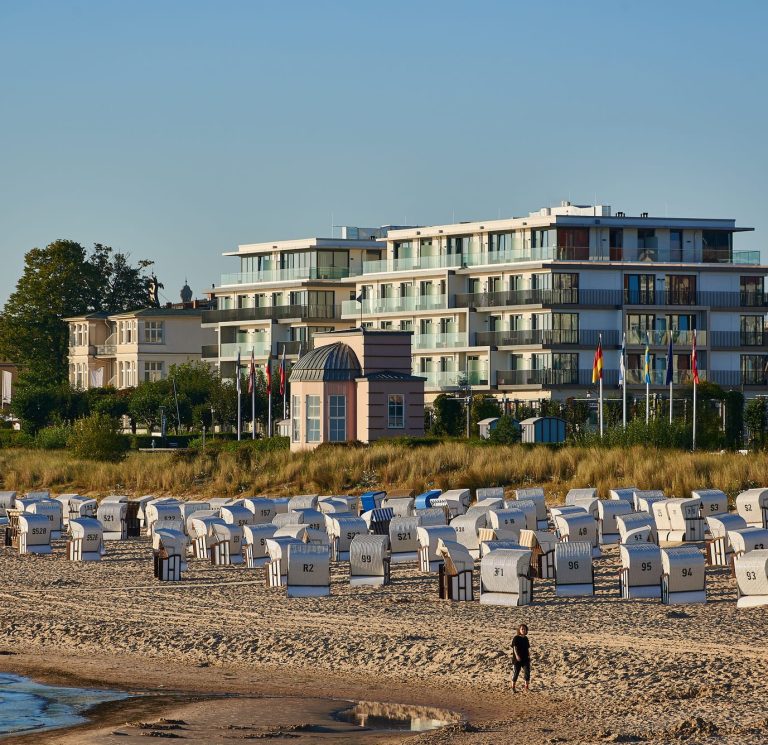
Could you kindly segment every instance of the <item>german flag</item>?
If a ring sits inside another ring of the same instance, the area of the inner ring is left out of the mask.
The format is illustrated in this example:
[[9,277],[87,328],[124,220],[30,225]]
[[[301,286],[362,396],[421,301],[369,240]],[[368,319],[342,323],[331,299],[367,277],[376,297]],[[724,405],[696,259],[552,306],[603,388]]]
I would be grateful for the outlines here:
[[603,379],[603,357],[601,336],[600,336],[597,348],[594,357],[592,375],[592,383],[596,383]]

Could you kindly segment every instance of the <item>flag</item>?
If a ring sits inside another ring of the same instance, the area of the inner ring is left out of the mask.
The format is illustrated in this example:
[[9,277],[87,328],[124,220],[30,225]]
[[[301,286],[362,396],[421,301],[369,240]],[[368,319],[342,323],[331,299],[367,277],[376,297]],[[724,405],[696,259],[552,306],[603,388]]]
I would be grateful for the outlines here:
[[240,374],[241,364],[241,357],[239,347],[238,349],[236,364],[236,389],[238,396],[241,394],[241,378]]
[[251,353],[251,358],[249,367],[248,384],[248,393],[252,395],[255,385],[255,375],[256,369],[255,365],[254,352],[253,347]]
[[280,396],[282,396],[285,394],[286,372],[286,350],[284,344],[283,351],[279,369],[279,374]]
[[271,394],[272,377],[271,368],[271,352],[270,350],[265,368],[266,382],[267,394]]
[[619,386],[625,386],[625,357],[626,333],[624,333],[622,339],[622,345],[620,354],[619,369]]
[[649,345],[649,339],[648,332],[646,332],[646,343],[644,357],[644,381],[647,385],[651,383],[651,365]]
[[2,371],[1,380],[0,405],[10,404],[12,399],[12,373],[9,371]]
[[592,383],[596,383],[603,378],[603,357],[601,337],[600,336],[597,348],[594,355],[592,375]]
[[364,294],[362,290],[361,290],[355,298],[356,302],[363,304],[362,303],[364,299]]
[[694,383],[697,384],[700,382],[699,377],[697,360],[696,341],[696,332],[694,329],[693,334],[691,357],[691,369]]
[[671,329],[668,333],[669,340],[668,341],[667,366],[666,373],[666,378],[665,385],[671,385],[673,381],[673,349],[672,334]]

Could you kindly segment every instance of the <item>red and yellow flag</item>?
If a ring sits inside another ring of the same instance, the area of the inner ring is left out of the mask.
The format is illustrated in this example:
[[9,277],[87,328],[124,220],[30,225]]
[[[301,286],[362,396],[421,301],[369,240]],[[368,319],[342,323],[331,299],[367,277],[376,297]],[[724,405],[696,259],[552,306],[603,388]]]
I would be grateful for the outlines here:
[[592,375],[592,383],[596,383],[603,379],[603,360],[602,343],[600,338],[594,357]]

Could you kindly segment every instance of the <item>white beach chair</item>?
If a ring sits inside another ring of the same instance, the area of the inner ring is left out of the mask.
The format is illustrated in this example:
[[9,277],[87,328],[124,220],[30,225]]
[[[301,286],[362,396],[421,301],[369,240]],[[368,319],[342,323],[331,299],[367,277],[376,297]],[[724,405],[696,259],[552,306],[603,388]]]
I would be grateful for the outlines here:
[[662,567],[662,602],[666,605],[677,604],[706,603],[706,590],[705,559],[701,551],[696,546],[680,546],[661,549]]
[[619,535],[619,543],[624,544],[649,543],[658,544],[658,539],[656,527],[653,517],[649,513],[643,512],[632,512],[616,516],[616,523]]
[[51,554],[51,542],[50,521],[47,515],[40,515],[28,512],[20,512],[18,516],[18,554]]
[[220,508],[220,515],[223,521],[227,524],[242,527],[245,525],[253,524],[254,517],[254,513],[242,503],[240,504],[232,504],[224,506]]
[[691,492],[691,498],[700,500],[700,515],[704,518],[725,514],[729,511],[727,495],[720,490],[714,489],[700,489]]
[[470,601],[474,599],[473,581],[474,559],[469,550],[463,545],[457,542],[439,540],[437,551],[443,560],[438,573],[440,599],[455,601]]
[[209,560],[211,557],[211,548],[215,539],[215,536],[212,529],[212,525],[217,524],[225,525],[224,521],[217,515],[218,511],[210,510],[193,514],[188,520],[186,526],[186,533],[189,538],[192,548],[192,554],[195,559],[200,559]]
[[56,500],[46,499],[37,500],[28,505],[27,512],[32,514],[45,515],[49,520],[50,524],[51,540],[56,540],[61,538],[63,527],[63,508],[61,503]]
[[466,514],[458,516],[450,521],[450,527],[454,529],[456,534],[456,542],[464,546],[469,552],[474,559],[479,559],[479,551],[480,547],[478,530],[487,527],[487,519],[488,513],[492,510],[482,511],[474,511],[474,506]]
[[608,495],[610,500],[618,500],[629,501],[637,510],[637,506],[634,500],[634,493],[638,491],[637,486],[628,486],[626,487],[618,487],[609,489]]
[[337,562],[344,562],[349,561],[350,546],[355,537],[362,534],[368,534],[368,528],[364,520],[361,517],[346,516],[342,517],[333,517],[330,522],[331,528],[329,534],[332,559]]
[[103,531],[102,538],[105,541],[125,540],[127,537],[127,516],[128,506],[127,502],[102,500],[98,507],[97,514],[97,519],[102,526]]
[[433,508],[439,507],[447,509],[448,514],[448,520],[466,512],[471,502],[471,493],[469,489],[454,489],[443,492],[439,497],[432,500],[431,504]]
[[483,533],[487,531],[492,533],[493,531],[489,529],[480,529],[480,560],[491,551],[505,549],[516,550],[521,549],[530,550],[523,546],[518,541],[492,538],[483,539]]
[[161,581],[180,581],[182,572],[187,569],[185,557],[188,539],[180,530],[158,527],[152,534],[154,565],[154,576]]
[[617,544],[620,540],[620,533],[617,520],[620,516],[628,515],[633,512],[632,504],[628,501],[622,500],[599,500],[597,505],[598,509],[598,531],[600,544]]
[[653,507],[654,503],[667,499],[661,490],[642,490],[634,489],[632,495],[632,501],[636,510],[640,512],[645,512],[649,514],[653,514]]
[[389,537],[389,528],[391,521],[394,517],[394,511],[390,508],[378,508],[361,513],[361,517],[366,523],[370,532],[375,535],[384,535]]
[[308,509],[317,510],[318,501],[319,495],[315,494],[307,494],[305,495],[299,495],[291,497],[288,503],[288,510],[292,511]]
[[660,545],[687,542],[704,542],[704,520],[701,516],[700,501],[696,499],[674,498],[657,501],[653,505],[653,513],[657,528]]
[[289,536],[284,536],[278,537],[276,534],[273,538],[267,539],[267,551],[269,556],[269,560],[266,566],[267,578],[267,586],[272,588],[285,586],[287,582],[287,575],[288,565],[287,561],[288,547],[292,545],[306,545],[301,541]]
[[438,552],[438,545],[440,540],[449,541],[456,541],[456,530],[450,526],[443,525],[439,526],[419,526],[417,529],[417,537],[419,556],[419,565],[420,571],[427,573],[435,573],[439,572],[439,567],[443,562],[443,558]]
[[583,512],[556,515],[555,522],[556,532],[559,536],[561,542],[586,542],[592,546],[592,555],[599,558],[602,554],[599,545],[597,523],[590,513]]
[[273,538],[277,528],[270,523],[263,523],[255,525],[247,525],[243,526],[243,553],[246,568],[251,569],[264,567],[269,562],[269,555],[267,549],[267,540]]
[[768,605],[768,549],[762,550],[755,550],[744,554],[734,560],[734,568],[738,589],[737,608],[764,606]]
[[551,579],[555,577],[555,565],[554,560],[555,548],[559,541],[556,534],[546,531],[521,530],[519,541],[521,546],[532,551],[531,566],[532,577],[543,579]]
[[210,540],[210,549],[211,563],[216,566],[244,565],[243,544],[243,527],[235,524],[216,521],[209,524]]
[[248,524],[255,525],[267,524],[271,522],[277,513],[273,500],[261,497],[252,497],[243,499],[243,505],[253,513],[253,520]]
[[286,585],[288,598],[307,597],[320,597],[330,595],[330,555],[328,546],[321,546],[309,544],[289,544],[287,551],[287,578]]
[[495,487],[481,487],[476,489],[476,501],[479,502],[489,499],[500,500],[503,502],[505,499],[505,487],[497,486]]
[[102,524],[95,518],[78,518],[70,520],[68,528],[70,537],[67,546],[67,553],[70,561],[100,561],[104,551]]
[[417,530],[420,524],[420,520],[418,516],[406,517],[396,517],[391,520],[389,527],[389,537],[391,556],[392,564],[415,562],[419,559],[418,553],[419,547]]
[[513,508],[503,509],[505,510],[492,510],[487,513],[487,526],[495,531],[495,537],[498,539],[508,539],[518,541],[521,530],[528,529],[528,523],[525,511]]
[[592,560],[593,547],[588,541],[575,541],[561,542],[555,546],[555,568],[556,596],[561,597],[588,596],[594,595],[594,578]]
[[484,555],[480,567],[480,604],[515,606],[529,605],[532,601],[533,593],[533,582],[530,574],[531,558],[531,551],[526,549],[495,549]]
[[743,517],[736,514],[720,514],[720,515],[704,518],[707,526],[706,554],[707,564],[711,566],[724,567],[731,566],[733,550],[728,536],[730,531],[747,528],[747,524]]
[[661,578],[662,574],[661,551],[657,545],[650,543],[638,543],[628,544],[622,543],[620,547],[620,555],[622,567],[620,574],[620,594],[624,599],[645,598],[661,598]]
[[747,528],[728,530],[728,539],[731,546],[733,559],[738,558],[751,551],[768,549],[768,529],[755,527],[747,527]]
[[443,526],[447,525],[447,508],[438,506],[419,510],[415,510],[414,515],[419,517],[421,527],[422,526]]
[[737,514],[744,518],[748,526],[753,527],[768,528],[768,489],[764,488],[755,488],[744,491],[736,497],[736,506]]
[[565,502],[565,506],[578,506],[584,508],[596,521],[598,518],[598,507],[597,490],[594,488],[575,488],[568,491],[566,495]]
[[395,517],[408,517],[413,515],[414,511],[414,504],[415,500],[411,497],[385,497],[382,502],[382,508],[392,510]]
[[[547,530],[549,525],[548,520],[548,514],[544,490],[543,488],[525,488],[515,490],[515,498],[516,502],[533,502],[535,506],[536,525],[529,525],[528,529],[535,530]],[[518,504],[511,502],[508,506],[512,508],[519,508]]]
[[390,584],[390,557],[388,536],[382,535],[366,535],[360,534],[353,539],[350,545],[350,584],[354,586],[381,586]]

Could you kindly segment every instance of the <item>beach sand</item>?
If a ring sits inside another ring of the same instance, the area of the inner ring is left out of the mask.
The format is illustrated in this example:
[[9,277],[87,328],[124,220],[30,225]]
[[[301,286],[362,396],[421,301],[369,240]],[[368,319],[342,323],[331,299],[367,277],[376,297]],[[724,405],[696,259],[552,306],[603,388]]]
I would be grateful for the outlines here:
[[[288,741],[298,743],[394,742],[484,745],[495,743],[707,742],[764,743],[768,737],[768,608],[737,610],[735,582],[724,569],[709,570],[707,605],[666,607],[656,600],[622,601],[618,595],[618,550],[613,546],[596,563],[596,597],[555,599],[552,581],[536,582],[532,607],[508,608],[439,601],[436,576],[421,575],[414,567],[393,566],[393,585],[382,588],[350,588],[345,566],[334,567],[331,598],[293,599],[264,586],[264,571],[192,562],[181,584],[161,584],[152,578],[151,546],[147,538],[108,544],[108,554],[101,563],[75,564],[65,560],[61,542],[54,556],[19,556],[8,548],[0,549],[0,669],[58,683],[118,688],[141,694],[140,698],[99,707],[91,724],[75,730],[11,738],[6,742],[67,743],[143,742],[152,730],[125,723],[183,720],[182,729],[156,730],[191,742]],[[349,699],[430,707],[462,721],[443,729],[421,734],[367,733],[330,718]],[[510,693],[511,639],[520,622],[529,624],[533,656],[532,691]]]

